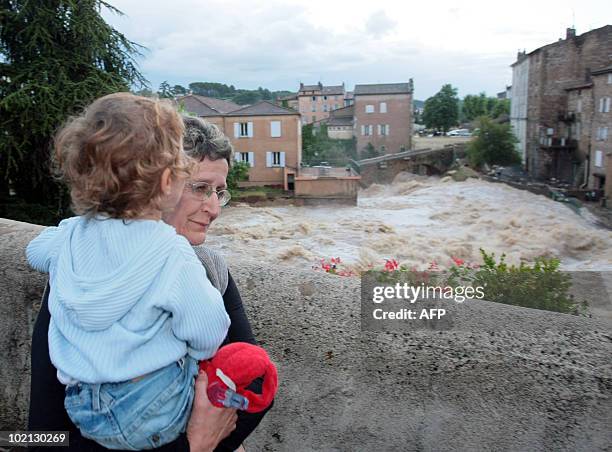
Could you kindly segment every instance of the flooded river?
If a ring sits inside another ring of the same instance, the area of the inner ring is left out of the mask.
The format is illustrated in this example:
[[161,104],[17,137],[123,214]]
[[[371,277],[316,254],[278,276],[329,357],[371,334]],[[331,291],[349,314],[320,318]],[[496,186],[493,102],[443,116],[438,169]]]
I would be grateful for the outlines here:
[[541,196],[507,186],[474,179],[463,182],[401,173],[391,185],[374,185],[360,192],[358,206],[284,207],[254,207],[240,205],[225,209],[210,230],[207,243],[218,249],[231,259],[259,259],[263,264],[311,266],[318,258],[341,257],[345,262],[361,267],[371,263],[378,265],[391,257],[410,266],[423,268],[435,260],[442,268],[451,264],[451,255],[471,262],[481,263],[479,248],[499,254],[506,253],[508,262],[517,263],[522,259],[529,261],[541,255],[559,257],[565,270],[612,270],[612,232],[598,227],[587,211],[578,214],[565,205]]

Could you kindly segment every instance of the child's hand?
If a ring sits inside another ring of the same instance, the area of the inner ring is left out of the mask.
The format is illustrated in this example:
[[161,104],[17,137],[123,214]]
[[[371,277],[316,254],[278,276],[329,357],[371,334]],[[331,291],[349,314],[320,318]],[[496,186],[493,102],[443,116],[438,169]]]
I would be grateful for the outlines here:
[[187,429],[187,436],[189,443],[191,452],[207,452],[212,451],[216,448],[220,441],[229,435],[236,427],[237,415],[235,409],[223,408],[218,408],[212,405],[209,400],[207,394],[208,379],[205,372],[200,371],[195,383],[195,396],[191,415]]

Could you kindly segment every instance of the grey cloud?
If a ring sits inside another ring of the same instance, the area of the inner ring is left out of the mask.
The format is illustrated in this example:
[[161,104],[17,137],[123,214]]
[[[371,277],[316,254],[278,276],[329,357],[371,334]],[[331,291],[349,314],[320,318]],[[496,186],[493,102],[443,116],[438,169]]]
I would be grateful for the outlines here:
[[383,10],[380,10],[370,15],[365,24],[367,32],[373,36],[377,38],[385,35],[389,33],[396,27],[397,23],[389,17]]

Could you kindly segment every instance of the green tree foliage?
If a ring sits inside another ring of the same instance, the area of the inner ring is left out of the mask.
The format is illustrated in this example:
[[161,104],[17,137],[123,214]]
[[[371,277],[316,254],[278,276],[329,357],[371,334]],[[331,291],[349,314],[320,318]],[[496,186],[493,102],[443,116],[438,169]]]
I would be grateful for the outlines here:
[[188,91],[186,88],[181,85],[175,85],[172,87],[172,91],[175,96],[179,96],[186,95]]
[[463,99],[461,111],[461,121],[471,121],[483,116],[488,116],[492,118],[497,118],[503,114],[509,115],[510,109],[510,101],[507,99],[499,99],[495,97],[487,97],[484,92],[477,95],[468,95]]
[[305,165],[317,165],[326,162],[333,166],[343,166],[349,163],[350,159],[357,159],[356,147],[356,143],[354,139],[332,139],[328,137],[327,128],[324,124],[317,129],[314,129],[312,124],[302,126],[302,160]]
[[68,213],[65,194],[49,173],[53,133],[66,119],[100,96],[119,91],[127,91],[132,84],[144,86],[146,82],[138,70],[133,58],[138,54],[138,46],[105,22],[101,15],[102,8],[121,14],[115,8],[101,0],[64,0],[48,1],[0,0],[0,197],[7,199],[10,190],[27,203],[35,203],[46,206],[60,216]]
[[244,162],[234,162],[231,167],[228,173],[227,179],[227,183],[228,189],[233,196],[238,190],[238,182],[248,180],[248,175],[250,167],[248,163]]
[[512,132],[509,124],[497,124],[489,118],[485,116],[478,119],[479,130],[476,133],[476,138],[468,144],[467,154],[471,164],[478,167],[484,164],[511,165],[520,163],[521,159],[515,147],[516,139]]
[[428,128],[434,128],[446,132],[453,126],[457,124],[459,116],[459,110],[458,106],[459,100],[457,96],[457,89],[453,88],[450,84],[445,84],[438,93],[426,100],[425,103],[422,118]]
[[160,98],[174,98],[174,94],[170,85],[167,81],[163,81],[160,85],[159,87],[158,94]]
[[256,90],[237,89],[232,85],[226,85],[221,83],[211,82],[193,82],[189,84],[189,88],[194,94],[203,96],[228,100],[240,105],[253,104],[262,100],[274,101],[279,97],[288,95],[293,93],[286,91],[271,91],[266,88],[260,87]]

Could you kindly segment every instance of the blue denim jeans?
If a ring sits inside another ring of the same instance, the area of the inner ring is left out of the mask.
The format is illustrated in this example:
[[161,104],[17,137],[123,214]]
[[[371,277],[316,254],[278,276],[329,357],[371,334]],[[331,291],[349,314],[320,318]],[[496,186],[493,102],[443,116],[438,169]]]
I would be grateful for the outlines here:
[[174,440],[184,431],[191,412],[194,395],[194,379],[198,371],[198,364],[193,358],[185,357],[179,361],[149,374],[138,380],[118,383],[90,384],[80,383],[66,387],[65,408],[72,421],[80,430],[83,436],[92,439],[108,449],[138,450],[157,448]]

